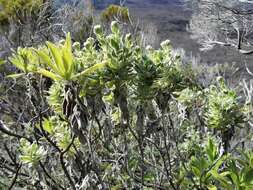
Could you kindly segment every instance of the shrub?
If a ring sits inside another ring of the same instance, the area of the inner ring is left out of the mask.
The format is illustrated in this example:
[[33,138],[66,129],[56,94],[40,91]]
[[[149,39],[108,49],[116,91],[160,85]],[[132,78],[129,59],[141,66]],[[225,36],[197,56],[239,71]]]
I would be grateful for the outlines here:
[[103,22],[110,22],[116,19],[120,21],[125,23],[129,23],[130,21],[129,11],[128,8],[117,5],[109,5],[106,9],[102,11],[101,16],[102,23]]
[[[83,45],[77,42],[73,44],[69,33],[64,42],[56,43],[47,42],[44,46],[29,48],[21,48],[8,59],[20,70],[20,74],[10,75],[25,86],[27,93],[24,103],[17,108],[13,106],[12,110],[18,111],[22,107],[23,113],[17,117],[14,113],[10,116],[4,111],[0,128],[2,139],[6,140],[4,147],[8,154],[2,156],[4,169],[0,171],[2,186],[30,187],[30,183],[35,188],[69,189],[171,189],[175,190],[184,189],[231,189],[235,187],[239,189],[251,189],[253,180],[252,173],[252,152],[237,152],[228,146],[224,152],[224,132],[232,126],[245,125],[243,109],[243,104],[238,102],[238,95],[221,80],[216,84],[203,89],[194,78],[194,72],[189,66],[182,63],[179,57],[173,55],[170,41],[162,42],[160,49],[142,48],[133,40],[130,34],[122,35],[117,22],[113,21],[111,25],[111,34],[105,35],[101,26],[94,26],[94,34],[96,39],[89,37]],[[11,181],[7,177],[12,176],[14,170],[16,174]],[[18,155],[18,159],[13,159],[14,153]],[[225,141],[229,145],[231,137]],[[15,122],[15,129],[10,126]],[[223,131],[218,134],[216,130]]]
[[69,5],[65,5],[60,9],[59,14],[59,22],[62,23],[62,27],[63,31],[67,32],[71,32],[72,38],[72,39],[81,43],[85,42],[87,38],[91,36],[92,35],[92,31],[94,19],[92,13],[92,8],[88,7],[86,9],[78,7],[71,6]]
[[20,22],[22,22],[22,16],[24,16],[27,14],[38,11],[44,3],[43,0],[11,0],[13,1],[5,0],[0,0],[0,23],[2,24],[9,23],[12,19],[17,20],[15,19],[20,19]]

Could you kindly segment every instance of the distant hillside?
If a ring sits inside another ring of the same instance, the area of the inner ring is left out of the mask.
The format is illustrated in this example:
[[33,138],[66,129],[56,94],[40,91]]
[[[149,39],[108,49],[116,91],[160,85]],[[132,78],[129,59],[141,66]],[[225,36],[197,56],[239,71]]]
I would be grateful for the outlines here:
[[100,9],[102,9],[106,7],[110,4],[120,4],[120,0],[92,0],[95,7],[95,8]]
[[[125,5],[129,6],[140,7],[145,7],[157,5],[178,5],[182,4],[182,1],[180,0],[125,0]],[[91,0],[93,4],[96,9],[103,9],[109,5],[110,4],[120,4],[120,0]],[[55,0],[55,3],[57,7],[58,7],[65,4],[79,5],[78,4],[86,1],[88,0]]]
[[[120,2],[120,0],[91,0],[93,4],[96,9],[102,9],[106,7],[110,4],[119,4]],[[88,0],[55,0],[55,3],[56,7],[59,7],[65,4],[67,4],[78,5],[78,4],[86,1]]]

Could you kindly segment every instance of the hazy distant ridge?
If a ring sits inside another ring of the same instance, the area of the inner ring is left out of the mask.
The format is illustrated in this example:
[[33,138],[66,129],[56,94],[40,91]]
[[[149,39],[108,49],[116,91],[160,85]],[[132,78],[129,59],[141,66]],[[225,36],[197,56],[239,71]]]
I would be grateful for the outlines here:
[[[120,2],[120,0],[92,0],[95,7],[95,8],[99,9],[104,8],[110,4],[119,4]],[[58,7],[62,5],[67,4],[78,5],[79,2],[85,1],[87,0],[56,0],[55,3],[56,6]]]

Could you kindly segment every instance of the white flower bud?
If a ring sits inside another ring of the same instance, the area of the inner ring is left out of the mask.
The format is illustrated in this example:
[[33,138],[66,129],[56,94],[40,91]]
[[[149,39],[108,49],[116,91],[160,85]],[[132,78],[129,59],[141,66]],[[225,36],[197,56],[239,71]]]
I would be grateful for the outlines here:
[[131,38],[132,36],[129,32],[127,35],[126,33],[125,40],[127,41],[131,41]]
[[170,40],[166,40],[164,41],[160,44],[162,48],[165,48],[170,46],[171,45],[171,41]]
[[95,34],[100,36],[100,35],[104,34],[103,33],[101,25],[97,25],[95,26],[94,27],[94,32]]
[[72,49],[80,50],[80,43],[78,42],[74,42],[72,46],[74,48]]
[[147,45],[146,48],[147,51],[153,50],[153,47],[151,45]]

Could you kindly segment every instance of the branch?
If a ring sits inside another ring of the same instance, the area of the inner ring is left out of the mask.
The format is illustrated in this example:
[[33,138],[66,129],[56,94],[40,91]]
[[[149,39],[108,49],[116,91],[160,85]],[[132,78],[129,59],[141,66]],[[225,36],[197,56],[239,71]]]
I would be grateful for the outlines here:
[[19,139],[23,138],[27,140],[32,143],[34,141],[32,139],[18,134],[12,133],[4,124],[0,119],[0,130],[1,132],[10,136],[11,136],[15,137]]
[[13,156],[6,143],[4,143],[4,148],[6,151],[9,157],[15,166],[18,167],[18,165],[16,161],[16,157],[14,156]]
[[[1,168],[13,173],[16,173],[16,171],[10,167],[5,165],[0,165],[0,169]],[[31,177],[27,174],[23,173],[19,173],[20,176],[27,177]]]
[[74,183],[72,179],[71,178],[70,174],[69,174],[64,162],[64,154],[67,153],[69,149],[70,149],[74,142],[75,138],[75,135],[72,139],[71,143],[70,143],[66,149],[62,152],[61,152],[60,156],[60,160],[62,168],[64,171],[64,172],[70,183],[70,186],[71,184],[73,190],[76,190],[76,188]]
[[64,190],[64,188],[54,180],[50,174],[49,174],[44,166],[40,160],[39,164],[45,174],[48,178],[52,180],[53,183],[59,187],[59,188]]
[[248,55],[253,54],[253,49],[249,50],[239,50],[239,52],[245,55]]
[[226,5],[222,5],[219,3],[214,3],[214,5],[216,5],[218,7],[222,8],[231,12],[236,15],[240,15],[244,16],[251,15],[253,14],[253,10],[240,10],[235,8],[224,6]]
[[237,45],[230,43],[223,42],[217,41],[208,41],[205,43],[212,45],[218,45],[226,47],[233,47],[238,50],[238,52],[242,54],[247,55],[253,54],[253,49],[248,50],[242,49],[240,49],[241,44],[239,42]]
[[[48,136],[44,130],[42,126],[42,118],[40,113],[39,115],[39,121],[40,125],[39,125],[43,135],[50,144],[60,153],[61,153],[61,152],[60,148],[56,145],[57,144],[53,142]],[[40,165],[47,177],[51,179],[53,182],[54,183],[57,185],[59,185],[60,188],[63,189],[64,189],[64,188],[55,181],[50,175],[47,171],[42,163],[40,161]]]
[[14,187],[14,186],[16,182],[17,178],[19,174],[19,170],[21,169],[22,165],[23,164],[20,164],[17,169],[15,175],[9,188],[7,189],[10,190]]

